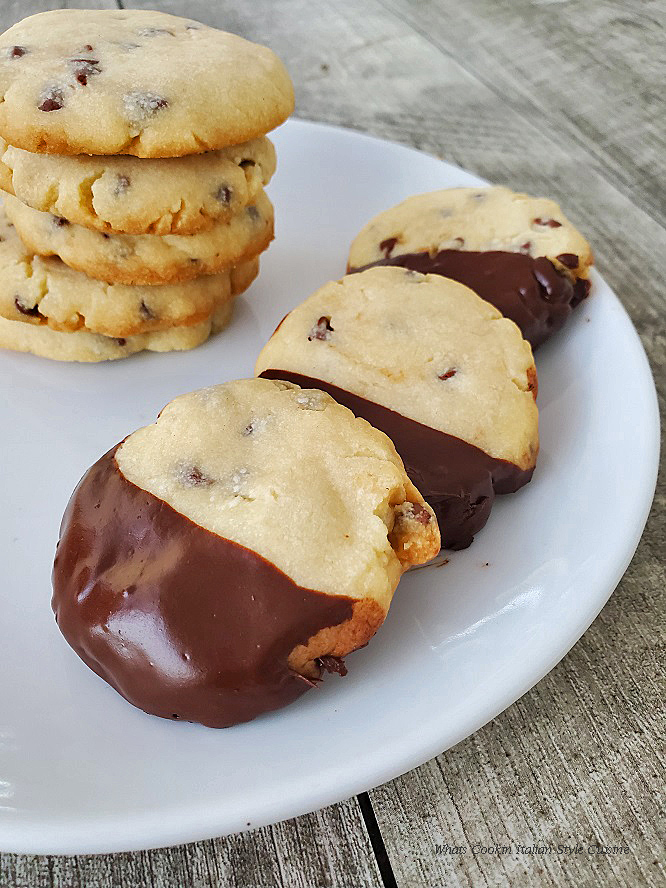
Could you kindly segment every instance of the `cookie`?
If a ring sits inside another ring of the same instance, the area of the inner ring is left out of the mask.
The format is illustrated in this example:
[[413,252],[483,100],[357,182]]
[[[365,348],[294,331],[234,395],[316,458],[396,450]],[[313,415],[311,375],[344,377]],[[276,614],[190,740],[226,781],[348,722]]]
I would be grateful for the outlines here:
[[531,479],[538,453],[538,411],[535,403],[536,375],[530,347],[514,324],[464,285],[436,275],[422,275],[402,268],[373,268],[325,285],[286,316],[258,357],[256,374],[322,389],[391,437],[410,477],[436,512],[445,548],[466,548],[487,520],[495,494],[515,491]]
[[245,290],[257,276],[259,260],[254,259],[216,275],[204,276],[184,283],[155,286],[131,286],[101,282],[69,268],[58,259],[36,257],[22,242],[4,214],[0,204],[0,317],[29,325],[44,325],[61,332],[95,332],[118,338],[196,324],[206,320],[220,302]]
[[127,155],[115,156],[62,156],[32,153],[13,147],[0,139],[0,187],[33,209],[54,214],[77,224],[105,232],[117,231],[132,234],[170,234],[189,235],[228,221],[255,200],[261,188],[269,182],[275,170],[275,150],[270,140],[264,137],[238,145],[186,158],[141,159]]
[[125,337],[112,337],[101,334],[82,331],[74,332],[60,332],[45,326],[38,326],[10,320],[0,317],[0,348],[27,353],[59,361],[88,363],[122,359],[144,350],[156,352],[179,351],[192,349],[203,343],[213,333],[221,331],[230,320],[233,309],[233,297],[229,295],[220,301],[212,314],[204,320],[192,325],[170,328],[163,331],[141,333]]
[[134,235],[100,232],[72,223],[65,219],[32,209],[8,194],[4,198],[6,213],[29,250],[41,256],[57,255],[65,264],[94,278],[111,283],[133,285],[152,285],[186,281],[205,275],[215,274],[233,265],[252,259],[267,248],[273,237],[273,206],[262,189],[254,203],[242,210],[229,221],[193,235]]
[[223,728],[290,703],[318,681],[323,670],[346,672],[342,658],[368,641],[383,622],[402,571],[435,555],[440,545],[435,517],[407,477],[391,441],[321,392],[304,390],[287,383],[256,379],[230,382],[176,398],[162,410],[156,423],[134,433],[100,459],[81,480],[65,512],[55,561],[53,606],[61,632],[83,660],[133,704],[152,714]]
[[140,157],[176,157],[229,147],[263,135],[284,121],[293,110],[293,88],[285,68],[275,54],[267,48],[200,23],[154,11],[62,9],[36,14],[14,25],[0,37],[0,135],[11,144],[28,151],[58,154],[128,154]]
[[568,220],[554,201],[513,192],[507,188],[498,186],[485,188],[454,188],[415,196],[380,214],[370,221],[351,244],[347,271],[356,271],[374,265],[395,265],[424,273],[436,273],[456,280],[471,288],[516,323],[533,347],[537,347],[563,326],[573,309],[588,295],[590,284],[588,277],[593,258],[590,245]]

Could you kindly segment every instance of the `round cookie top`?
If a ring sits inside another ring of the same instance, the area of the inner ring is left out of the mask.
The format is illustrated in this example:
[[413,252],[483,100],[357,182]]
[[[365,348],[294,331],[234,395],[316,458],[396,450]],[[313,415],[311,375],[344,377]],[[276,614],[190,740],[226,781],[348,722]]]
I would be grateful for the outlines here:
[[61,156],[28,152],[9,145],[0,138],[0,188],[15,196],[24,204],[38,211],[48,212],[77,224],[105,232],[164,235],[169,234],[187,235],[208,229],[221,222],[226,222],[255,200],[261,188],[270,181],[276,166],[275,149],[268,138],[262,137],[244,143],[190,157],[143,159],[128,155],[108,156],[83,155]]
[[200,23],[154,11],[65,9],[39,13],[20,22],[0,36],[0,135],[11,144],[28,151],[61,154],[131,154],[140,157],[174,157],[223,148],[263,135],[284,121],[293,109],[293,87],[283,64],[270,49]]
[[492,457],[508,461],[524,469],[534,466],[538,449],[538,414],[533,395],[535,372],[531,349],[514,324],[465,286],[437,275],[424,275],[394,267],[378,267],[326,284],[286,316],[260,354],[255,369],[257,375],[267,370],[287,371],[322,380],[480,448]]
[[129,435],[114,456],[124,478],[162,500],[197,525],[260,554],[302,587],[333,595],[346,595],[354,599],[372,598],[386,611],[400,575],[407,566],[433,558],[440,546],[435,518],[410,480],[389,438],[318,390],[305,390],[287,382],[252,379],[230,382],[178,397],[164,408],[154,424]]
[[584,237],[568,220],[557,203],[551,200],[514,192],[503,186],[473,188],[452,188],[414,196],[374,217],[360,232],[351,245],[348,262],[349,269],[358,268],[397,256],[422,252],[435,253],[441,250],[518,252],[535,257],[546,257],[560,270],[571,276],[585,277],[593,260],[590,246]]

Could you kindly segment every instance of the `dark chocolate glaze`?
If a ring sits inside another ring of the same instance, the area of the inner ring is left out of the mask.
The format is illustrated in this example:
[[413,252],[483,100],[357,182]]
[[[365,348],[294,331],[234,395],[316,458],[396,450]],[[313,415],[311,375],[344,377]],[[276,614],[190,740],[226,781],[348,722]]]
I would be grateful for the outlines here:
[[387,257],[360,268],[349,268],[349,274],[377,266],[398,266],[425,274],[438,274],[455,280],[467,286],[517,324],[525,338],[535,348],[561,328],[573,310],[588,294],[591,282],[579,277],[574,283],[545,257],[533,258],[527,254],[502,251],[477,252],[447,249],[432,255],[427,251]]
[[534,469],[524,470],[507,461],[491,457],[482,450],[456,437],[427,426],[385,407],[319,379],[284,370],[267,369],[259,375],[266,378],[290,381],[304,388],[316,388],[326,391],[338,402],[349,408],[356,416],[364,418],[391,438],[411,480],[434,510],[439,522],[443,549],[463,549],[470,545],[474,536],[485,524],[489,516],[495,495],[514,492],[531,480]]
[[54,567],[52,604],[60,630],[85,663],[133,704],[150,713],[220,727],[233,725],[292,702],[314,684],[288,668],[289,653],[324,627],[335,626],[352,617],[353,598],[334,596],[303,588],[255,552],[200,527],[155,496],[126,480],[117,466],[114,447],[87,472],[73,494],[63,518]]

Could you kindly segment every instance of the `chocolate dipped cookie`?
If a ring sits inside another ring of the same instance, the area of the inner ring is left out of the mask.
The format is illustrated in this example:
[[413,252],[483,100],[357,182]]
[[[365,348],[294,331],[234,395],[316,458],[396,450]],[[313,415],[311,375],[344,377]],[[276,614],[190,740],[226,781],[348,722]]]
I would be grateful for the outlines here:
[[351,246],[348,261],[349,273],[377,265],[399,266],[426,274],[438,274],[465,284],[515,322],[534,349],[561,328],[573,310],[590,293],[589,271],[593,258],[590,246],[554,201],[513,192],[503,186],[484,188],[453,188],[414,196],[374,217],[360,232]]
[[346,672],[342,658],[368,641],[383,622],[403,570],[432,558],[440,547],[435,515],[409,479],[390,440],[321,391],[302,389],[288,382],[255,379],[230,382],[177,398],[165,407],[154,424],[135,432],[101,458],[82,478],[64,514],[55,562],[53,606],[61,632],[83,660],[133,704],[154,715],[226,727],[290,703],[319,681],[323,671]]
[[439,517],[443,547],[457,549],[467,547],[488,519],[495,494],[516,491],[532,478],[538,451],[538,411],[535,403],[537,380],[531,349],[514,323],[468,288],[452,280],[393,267],[370,269],[325,285],[286,316],[260,354],[255,369],[256,374],[321,389],[387,434],[393,441],[409,475]]

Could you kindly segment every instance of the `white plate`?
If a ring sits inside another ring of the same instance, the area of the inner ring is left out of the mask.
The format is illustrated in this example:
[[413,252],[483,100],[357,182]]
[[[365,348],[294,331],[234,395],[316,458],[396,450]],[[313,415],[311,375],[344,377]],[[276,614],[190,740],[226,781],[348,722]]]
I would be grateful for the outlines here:
[[277,208],[277,239],[264,260],[261,277],[240,304],[228,331],[190,354],[145,355],[106,365],[62,365],[25,355],[0,352],[3,515],[0,548],[3,577],[0,600],[0,850],[65,853],[129,850],[195,840],[266,824],[338,801],[402,774],[461,740],[517,699],[554,666],[590,624],[618,582],[638,543],[654,490],[658,449],[658,418],[653,383],[640,342],[618,300],[597,274],[591,295],[560,334],[538,353],[542,448],[534,481],[517,495],[497,498],[489,524],[469,550],[451,555],[449,565],[417,571],[403,579],[385,626],[367,648],[349,657],[347,678],[332,676],[289,708],[226,731],[151,718],[131,706],[82,664],[60,636],[50,610],[50,571],[60,518],[71,491],[86,468],[125,434],[151,420],[174,395],[226,379],[251,375],[256,354],[283,315],[323,282],[341,275],[351,237],[372,215],[413,193],[447,186],[478,184],[480,179],[419,152],[344,130],[292,120],[276,134],[280,170],[270,191]]

